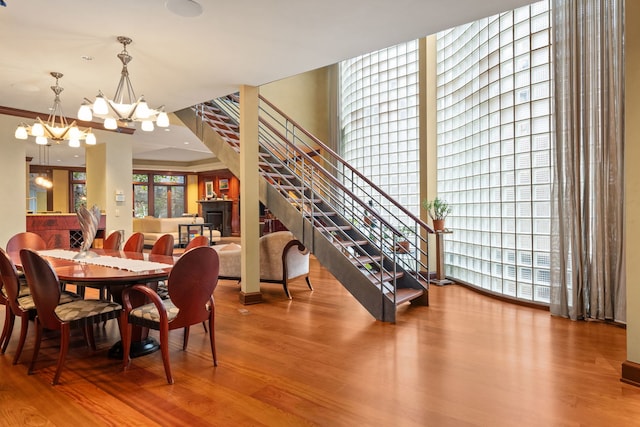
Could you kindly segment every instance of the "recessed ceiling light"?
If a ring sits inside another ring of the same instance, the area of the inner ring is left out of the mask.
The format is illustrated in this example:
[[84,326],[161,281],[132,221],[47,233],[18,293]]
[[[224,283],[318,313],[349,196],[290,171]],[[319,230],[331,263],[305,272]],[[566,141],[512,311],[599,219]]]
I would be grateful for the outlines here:
[[78,158],[79,156],[80,155],[76,154],[75,153],[74,158]]
[[166,132],[170,132],[170,128],[165,128],[164,131]]
[[82,54],[81,59],[88,61],[92,61],[94,58],[93,56],[87,55],[83,55]]
[[184,17],[196,17],[202,14],[203,9],[201,5],[197,2],[193,0],[165,0],[165,7],[170,11],[177,15]]

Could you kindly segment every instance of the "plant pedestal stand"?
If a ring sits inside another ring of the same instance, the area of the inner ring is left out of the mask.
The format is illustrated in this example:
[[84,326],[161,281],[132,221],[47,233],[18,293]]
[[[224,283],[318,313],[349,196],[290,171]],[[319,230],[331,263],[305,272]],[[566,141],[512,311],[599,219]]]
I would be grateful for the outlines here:
[[444,257],[444,234],[452,234],[452,231],[446,230],[441,231],[439,229],[436,233],[436,269],[436,279],[430,282],[439,285],[445,285],[455,283],[452,281],[447,279],[445,274]]

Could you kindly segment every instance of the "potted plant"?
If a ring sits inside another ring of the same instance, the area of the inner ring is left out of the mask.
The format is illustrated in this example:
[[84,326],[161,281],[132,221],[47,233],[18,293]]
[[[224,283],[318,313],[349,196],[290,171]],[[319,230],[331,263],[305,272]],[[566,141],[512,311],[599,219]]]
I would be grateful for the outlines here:
[[444,226],[445,219],[451,212],[451,207],[446,201],[437,197],[430,201],[425,199],[422,204],[424,209],[426,209],[430,218],[432,219],[433,223],[434,230],[441,231],[445,229],[445,224]]
[[410,248],[410,243],[408,239],[415,232],[412,228],[402,224],[399,231],[404,235],[400,237],[397,243],[396,251],[399,253],[408,253]]

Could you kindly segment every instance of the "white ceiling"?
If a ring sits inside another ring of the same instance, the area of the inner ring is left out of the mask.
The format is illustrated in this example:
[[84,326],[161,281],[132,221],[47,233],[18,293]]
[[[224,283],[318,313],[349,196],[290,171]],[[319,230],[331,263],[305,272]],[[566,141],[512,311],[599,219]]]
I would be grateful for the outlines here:
[[[120,76],[121,63],[116,56],[122,49],[115,37],[122,35],[134,39],[128,50],[133,59],[129,66],[130,77],[137,95],[144,95],[151,108],[164,105],[169,113],[237,91],[241,84],[258,86],[402,42],[421,37],[482,17],[530,3],[526,0],[311,0],[198,0],[204,10],[200,16],[190,18],[179,16],[168,10],[164,0],[54,0],[5,0],[8,6],[0,8],[0,105],[40,113],[46,117],[53,102],[51,70],[61,72],[62,104],[66,116],[74,117],[83,98],[93,99],[99,89],[111,98]],[[172,125],[170,133],[159,129],[151,133],[136,131],[134,136],[134,159],[183,161],[187,162],[210,158],[211,154],[187,128]],[[85,164],[82,151],[58,146],[52,148],[51,163],[69,166]],[[13,129],[0,129],[2,139],[13,138]],[[28,141],[29,149],[37,153],[33,141]],[[170,0],[188,3],[192,0]]]

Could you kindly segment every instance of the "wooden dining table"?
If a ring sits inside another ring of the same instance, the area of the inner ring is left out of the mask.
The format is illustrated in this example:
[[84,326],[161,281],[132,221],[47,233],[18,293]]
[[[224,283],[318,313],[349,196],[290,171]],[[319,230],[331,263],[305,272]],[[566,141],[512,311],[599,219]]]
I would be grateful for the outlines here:
[[[121,293],[124,288],[136,284],[155,284],[159,281],[167,279],[177,257],[144,253],[97,249],[92,249],[90,257],[75,259],[69,259],[80,252],[71,250],[50,250],[38,251],[53,267],[62,285],[69,284],[96,288],[107,287],[112,295],[115,302],[122,303]],[[138,357],[159,350],[159,344],[156,340],[148,336],[148,330],[133,326],[132,334],[131,357]],[[120,340],[109,349],[109,357],[122,359],[122,349]],[[130,298],[134,306],[142,305],[146,302],[145,298],[138,293],[133,293]],[[19,252],[9,253],[17,268],[21,269],[21,262]]]

